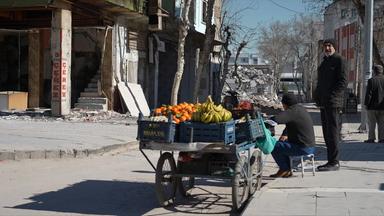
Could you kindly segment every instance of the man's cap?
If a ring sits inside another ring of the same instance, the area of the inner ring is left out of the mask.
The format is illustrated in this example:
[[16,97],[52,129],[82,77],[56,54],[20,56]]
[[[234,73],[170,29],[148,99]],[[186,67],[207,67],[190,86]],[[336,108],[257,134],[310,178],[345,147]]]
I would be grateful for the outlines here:
[[383,74],[383,66],[379,65],[374,65],[373,67],[373,71],[377,74]]
[[282,98],[282,101],[281,102],[286,105],[289,106],[290,106],[294,105],[298,103],[295,95],[294,95],[290,93],[285,93]]
[[328,44],[326,43],[331,44],[335,49],[336,47],[336,41],[332,38],[327,38],[329,39],[325,39],[323,42],[323,45]]

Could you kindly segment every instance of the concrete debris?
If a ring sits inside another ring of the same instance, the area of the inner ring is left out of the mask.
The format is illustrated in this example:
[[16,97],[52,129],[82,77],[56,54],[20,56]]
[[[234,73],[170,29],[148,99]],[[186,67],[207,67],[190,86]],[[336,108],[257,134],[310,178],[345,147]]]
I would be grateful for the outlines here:
[[33,109],[35,110],[17,111],[13,110],[9,111],[0,111],[0,119],[9,120],[37,121],[55,121],[78,122],[96,122],[118,124],[125,124],[127,125],[136,124],[137,118],[133,118],[128,114],[121,114],[117,112],[111,111],[94,111],[79,109],[75,109],[71,110],[70,114],[61,117],[57,117],[51,116],[50,109]]
[[[282,106],[280,100],[276,94],[273,89],[273,85],[274,78],[272,74],[264,73],[263,70],[257,68],[253,66],[249,65],[250,66],[238,66],[237,71],[238,76],[233,76],[227,80],[227,84],[224,89],[224,93],[230,90],[234,90],[238,92],[241,100],[250,100],[262,110],[262,112],[271,113],[278,112],[282,110]],[[233,74],[234,70],[234,65],[230,69],[230,74]]]

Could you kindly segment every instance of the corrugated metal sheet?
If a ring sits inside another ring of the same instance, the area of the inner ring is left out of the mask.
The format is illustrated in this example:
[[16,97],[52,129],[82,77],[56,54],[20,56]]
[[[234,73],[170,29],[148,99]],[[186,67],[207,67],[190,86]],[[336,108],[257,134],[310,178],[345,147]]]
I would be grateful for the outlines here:
[[51,0],[0,0],[0,8],[4,8],[21,7],[30,7],[45,6],[49,4],[50,4]]

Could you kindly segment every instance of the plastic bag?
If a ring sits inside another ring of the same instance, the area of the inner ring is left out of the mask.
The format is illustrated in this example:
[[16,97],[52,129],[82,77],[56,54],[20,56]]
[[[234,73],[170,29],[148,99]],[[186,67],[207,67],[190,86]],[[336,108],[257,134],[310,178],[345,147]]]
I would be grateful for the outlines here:
[[270,130],[267,129],[264,122],[263,120],[261,125],[264,133],[264,137],[261,137],[256,140],[257,144],[257,147],[265,154],[270,154],[273,150],[277,141],[275,137],[272,136]]

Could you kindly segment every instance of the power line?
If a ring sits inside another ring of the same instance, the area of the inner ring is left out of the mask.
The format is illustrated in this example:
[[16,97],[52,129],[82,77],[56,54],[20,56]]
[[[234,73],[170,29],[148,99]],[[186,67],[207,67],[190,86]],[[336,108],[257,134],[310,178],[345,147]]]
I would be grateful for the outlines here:
[[295,13],[301,14],[304,12],[300,12],[286,7],[280,4],[279,4],[273,0],[269,0],[270,2],[279,7]]

